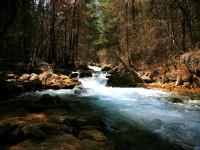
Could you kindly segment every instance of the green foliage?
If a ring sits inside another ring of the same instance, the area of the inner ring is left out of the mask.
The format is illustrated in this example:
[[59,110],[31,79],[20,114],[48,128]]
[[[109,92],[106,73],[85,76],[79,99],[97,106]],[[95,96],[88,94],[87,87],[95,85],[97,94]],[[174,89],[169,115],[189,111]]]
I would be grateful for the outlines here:
[[98,51],[104,48],[108,48],[117,44],[117,38],[113,35],[116,31],[117,28],[115,20],[112,15],[110,11],[109,13],[109,8],[111,4],[112,1],[110,0],[98,0],[100,1],[93,0],[89,0],[91,1],[87,1],[86,10],[87,14],[87,18],[83,25],[84,30],[84,34],[87,39],[86,40],[87,45],[88,45],[89,57],[91,57],[91,60],[96,61],[97,61],[97,55]]
[[100,33],[100,36],[98,42],[104,46],[102,47],[106,47],[104,45],[108,46],[111,45],[112,45],[112,40],[110,39],[114,38],[112,36],[113,34],[116,30],[116,22],[115,22],[113,17],[111,13],[108,11],[109,7],[110,4],[111,6],[111,0],[101,0],[100,9],[101,10],[99,16],[99,24],[98,29]]

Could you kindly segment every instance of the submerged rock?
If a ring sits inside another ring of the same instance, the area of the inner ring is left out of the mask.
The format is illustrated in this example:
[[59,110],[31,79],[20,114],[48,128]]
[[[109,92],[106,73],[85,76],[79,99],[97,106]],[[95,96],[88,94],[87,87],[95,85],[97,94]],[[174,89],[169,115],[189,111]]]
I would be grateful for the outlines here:
[[39,104],[46,105],[55,105],[56,103],[57,102],[53,99],[55,98],[47,94],[43,94],[45,95],[41,95],[38,101]]

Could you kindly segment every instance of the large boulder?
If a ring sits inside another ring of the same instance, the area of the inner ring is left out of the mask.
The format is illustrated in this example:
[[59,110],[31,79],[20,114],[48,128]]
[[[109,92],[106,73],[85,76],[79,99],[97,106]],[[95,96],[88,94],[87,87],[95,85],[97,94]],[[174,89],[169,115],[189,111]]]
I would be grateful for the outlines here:
[[186,53],[181,56],[180,61],[182,63],[186,66],[189,71],[190,72],[196,74],[199,78],[200,76],[200,50],[196,51],[194,51]]
[[[189,88],[199,88],[200,86],[200,50],[196,51],[191,51],[182,55],[181,55],[179,63],[178,68],[180,71],[180,73],[175,77],[177,78],[175,83],[177,87],[178,86],[183,85]],[[177,70],[176,72],[178,72]]]
[[39,75],[39,79],[42,83],[45,88],[60,89],[73,89],[76,85],[80,85],[80,82],[79,81],[74,79],[70,79],[70,77],[63,75],[59,75],[52,73],[54,72],[48,71],[46,72],[45,72]]
[[139,84],[138,83],[142,82],[142,79],[140,78],[139,77],[134,71],[127,70],[123,68],[115,68],[111,71],[109,71],[110,76],[109,77],[107,84],[107,86],[118,87],[135,87]]
[[65,75],[60,74],[60,75],[54,73],[50,70],[45,72],[44,72],[38,75],[34,73],[30,74],[32,75],[27,74],[23,74],[20,78],[19,80],[22,85],[24,86],[25,90],[25,91],[30,90],[45,88],[58,89],[73,89],[76,85],[80,85],[80,83],[79,81],[74,79],[70,79],[70,77]]

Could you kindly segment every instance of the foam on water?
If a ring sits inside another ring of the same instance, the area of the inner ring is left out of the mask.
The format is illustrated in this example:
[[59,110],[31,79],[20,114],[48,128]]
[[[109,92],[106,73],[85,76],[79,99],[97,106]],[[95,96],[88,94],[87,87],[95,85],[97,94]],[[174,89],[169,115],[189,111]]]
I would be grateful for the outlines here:
[[88,66],[88,68],[94,71],[101,71],[103,69],[101,67],[93,66]]

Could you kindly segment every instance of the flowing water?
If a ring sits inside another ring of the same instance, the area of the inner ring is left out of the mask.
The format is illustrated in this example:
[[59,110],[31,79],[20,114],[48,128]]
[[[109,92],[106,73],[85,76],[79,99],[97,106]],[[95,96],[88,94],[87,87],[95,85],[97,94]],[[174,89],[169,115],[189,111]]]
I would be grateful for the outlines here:
[[[86,91],[79,95],[76,95],[76,97],[83,98],[87,97],[94,106],[94,108],[102,109],[104,113],[102,114],[107,123],[109,130],[115,130],[115,126],[119,130],[117,135],[123,135],[124,140],[126,143],[126,134],[129,139],[129,145],[131,142],[131,137],[133,137],[131,132],[124,132],[122,131],[127,130],[122,127],[125,126],[128,122],[129,126],[134,126],[141,129],[157,135],[162,138],[167,139],[175,143],[182,145],[186,149],[200,149],[200,100],[190,100],[190,98],[185,96],[181,96],[182,99],[184,99],[184,103],[172,103],[166,100],[174,93],[165,92],[160,90],[154,90],[142,88],[118,88],[106,87],[107,78],[105,72],[101,72],[101,68],[95,67],[90,67],[90,69],[94,70],[93,77],[80,79],[81,82]],[[37,94],[41,94],[46,93],[52,95],[58,95],[62,97],[66,97],[74,94],[74,90],[47,90],[45,91],[37,92]],[[95,110],[92,111],[95,113]],[[96,113],[98,112],[96,109]]]

